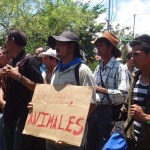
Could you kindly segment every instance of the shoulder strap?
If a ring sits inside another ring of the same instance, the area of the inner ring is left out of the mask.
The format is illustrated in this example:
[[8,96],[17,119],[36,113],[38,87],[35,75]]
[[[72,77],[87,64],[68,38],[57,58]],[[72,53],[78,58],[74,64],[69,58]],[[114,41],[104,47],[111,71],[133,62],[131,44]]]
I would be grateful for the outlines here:
[[77,82],[77,85],[80,85],[79,80],[79,68],[81,65],[81,63],[79,63],[75,68],[74,70],[76,82]]

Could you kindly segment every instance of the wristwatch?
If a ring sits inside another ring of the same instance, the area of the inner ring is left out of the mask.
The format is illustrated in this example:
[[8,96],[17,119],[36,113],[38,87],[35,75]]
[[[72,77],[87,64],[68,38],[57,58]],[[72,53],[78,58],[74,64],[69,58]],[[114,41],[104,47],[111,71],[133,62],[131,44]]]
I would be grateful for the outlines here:
[[20,82],[22,80],[23,76],[22,75],[18,75],[16,79],[16,80]]

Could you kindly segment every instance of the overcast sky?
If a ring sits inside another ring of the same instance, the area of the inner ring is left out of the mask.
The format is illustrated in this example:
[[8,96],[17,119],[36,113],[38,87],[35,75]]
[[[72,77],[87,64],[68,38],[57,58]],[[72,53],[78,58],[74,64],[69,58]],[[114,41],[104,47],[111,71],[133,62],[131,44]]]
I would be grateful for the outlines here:
[[[141,34],[145,33],[150,34],[150,0],[111,0],[112,3],[113,1],[113,12],[112,9],[112,4],[111,7],[111,11],[112,25],[114,26],[119,23],[122,27],[124,27],[128,26],[132,27],[132,31],[133,31],[133,27],[134,15],[135,13],[135,34]],[[107,7],[108,9],[108,4],[109,0],[91,0],[91,5],[94,5],[98,3],[102,3],[106,9]],[[107,10],[106,14],[100,15],[98,22],[105,22],[106,19],[108,15],[108,11]]]

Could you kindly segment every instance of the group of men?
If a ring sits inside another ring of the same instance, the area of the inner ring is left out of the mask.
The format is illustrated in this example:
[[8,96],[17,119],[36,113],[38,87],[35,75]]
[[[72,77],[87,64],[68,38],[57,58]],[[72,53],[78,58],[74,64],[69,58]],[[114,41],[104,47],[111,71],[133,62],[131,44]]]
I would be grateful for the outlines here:
[[[141,150],[144,146],[144,150],[149,149],[150,147],[148,143],[150,134],[150,99],[145,100],[149,93],[150,73],[149,65],[150,65],[150,35],[142,35],[134,39],[130,44],[132,50],[130,59],[134,62],[135,66],[139,69],[137,78],[131,89],[132,93],[131,99],[126,100],[129,89],[129,78],[127,70],[123,64],[116,60],[117,57],[120,57],[121,53],[118,47],[119,39],[109,32],[104,32],[102,36],[96,39],[93,43],[98,51],[98,55],[101,56],[101,63],[96,68],[93,75],[89,67],[84,62],[81,54],[78,36],[69,31],[65,31],[58,36],[49,36],[48,40],[49,46],[53,48],[41,53],[37,56],[41,58],[47,69],[43,77],[38,63],[36,57],[26,54],[25,49],[27,42],[25,34],[22,31],[15,29],[8,31],[6,36],[4,45],[7,53],[12,58],[6,66],[2,68],[0,75],[3,89],[0,97],[1,101],[0,105],[2,109],[4,117],[4,144],[5,150],[65,150],[101,150],[110,135],[110,131],[109,129],[111,122],[117,120],[120,116],[120,108],[122,112],[128,112],[128,120],[132,117],[135,119],[132,130],[132,136],[135,140],[135,147]],[[67,84],[83,86],[89,86],[93,87],[93,93],[90,107],[87,122],[88,127],[85,131],[84,138],[86,141],[79,147],[66,144],[62,142],[57,143],[32,136],[22,134],[27,116],[28,112],[28,108],[27,107],[31,101],[36,84],[37,83],[45,83],[55,85],[65,85]],[[128,108],[127,105],[132,98],[134,105]],[[75,70],[78,66],[78,74],[76,77]]]

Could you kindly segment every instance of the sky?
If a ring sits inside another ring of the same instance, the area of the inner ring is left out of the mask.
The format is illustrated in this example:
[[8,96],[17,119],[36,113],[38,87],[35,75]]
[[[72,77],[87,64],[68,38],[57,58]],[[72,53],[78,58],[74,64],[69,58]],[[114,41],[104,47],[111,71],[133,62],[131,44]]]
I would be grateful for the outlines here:
[[[131,27],[131,31],[133,32],[134,16],[135,14],[135,26],[134,31],[135,35],[138,34],[138,35],[143,34],[145,33],[150,34],[150,0],[111,0],[111,15],[110,13],[111,19],[111,24],[114,26],[119,23],[122,26],[120,27],[125,27],[129,26]],[[108,7],[109,0],[91,0],[91,5],[94,5],[99,3],[103,4],[105,8],[109,8]],[[104,14],[100,15],[100,16],[97,20],[97,22],[106,22],[107,17],[108,15],[108,11]],[[83,0],[85,1],[87,0]]]

